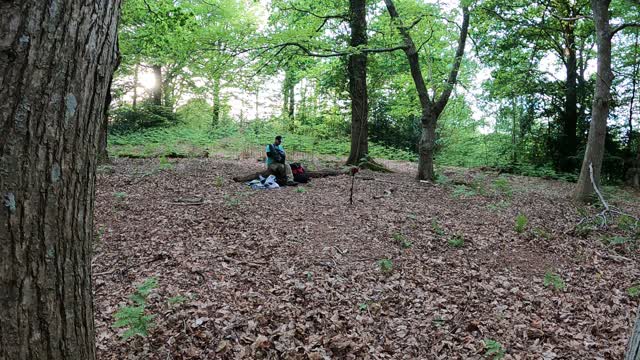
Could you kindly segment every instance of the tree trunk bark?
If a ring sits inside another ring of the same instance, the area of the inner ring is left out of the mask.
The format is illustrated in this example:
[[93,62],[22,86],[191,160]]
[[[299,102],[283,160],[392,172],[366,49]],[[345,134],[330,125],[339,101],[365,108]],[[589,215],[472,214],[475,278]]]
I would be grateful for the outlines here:
[[220,77],[216,76],[213,80],[213,97],[212,120],[212,126],[215,127],[219,124],[220,120],[220,111],[221,107],[220,100],[221,102],[220,91]]
[[425,121],[423,118],[422,125],[422,133],[419,145],[419,159],[417,179],[420,180],[431,180],[435,179],[435,173],[433,164],[435,143],[436,139],[436,119],[433,119],[433,114],[428,114],[429,118]]
[[137,108],[138,91],[139,81],[139,66],[137,63],[134,68],[134,73],[133,94],[133,100],[132,107],[135,111]]
[[[628,144],[629,151],[632,152],[633,140],[633,121],[634,109],[637,86],[637,80],[640,64],[638,61],[638,33],[637,30],[635,34],[634,53],[634,64],[632,74],[632,92],[630,100],[629,111],[628,125],[629,129]],[[637,165],[640,167],[640,164]]]
[[[346,163],[349,165],[357,165],[364,158],[368,155],[368,105],[367,82],[367,54],[363,52],[349,55],[348,64],[349,86],[351,101],[351,145],[350,154]],[[351,35],[350,46],[355,48],[367,46],[366,0],[350,0],[350,19]]]
[[162,69],[161,65],[152,65],[152,68],[155,80],[155,85],[152,91],[152,101],[154,105],[161,106],[163,97],[163,84]]
[[638,309],[635,323],[631,337],[628,343],[627,350],[625,356],[625,360],[640,360],[640,311]]
[[611,68],[611,34],[608,11],[610,0],[590,0],[595,24],[597,47],[597,72],[594,99],[592,106],[592,115],[587,144],[579,179],[573,196],[579,201],[587,201],[594,191],[590,176],[589,165],[593,163],[594,178],[596,185],[599,185],[607,126],[607,122],[611,98],[610,91],[610,85],[614,77]]
[[120,0],[85,1],[79,0],[49,1],[25,0],[0,3],[0,130],[0,257],[0,359],[22,360],[55,359],[95,359],[91,266],[96,158],[100,132],[104,116],[109,82],[115,66],[117,42],[117,28]]
[[288,116],[291,126],[292,130],[294,128],[295,118],[295,84],[292,83],[289,88],[289,93],[288,100],[289,98],[288,112]]
[[565,107],[562,140],[560,146],[560,155],[561,153],[560,166],[561,170],[568,172],[574,170],[576,166],[571,158],[577,155],[577,128],[578,114],[577,103],[578,99],[577,86],[578,72],[574,26],[573,22],[567,22],[564,30],[565,42],[566,42],[564,51],[566,64],[565,66],[566,72],[565,95]]

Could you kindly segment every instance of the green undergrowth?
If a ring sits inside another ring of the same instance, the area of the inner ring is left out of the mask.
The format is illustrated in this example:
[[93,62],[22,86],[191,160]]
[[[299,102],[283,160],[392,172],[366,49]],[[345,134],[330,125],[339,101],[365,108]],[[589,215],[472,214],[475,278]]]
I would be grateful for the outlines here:
[[[216,154],[231,156],[236,156],[244,154],[257,156],[263,152],[263,147],[272,142],[275,135],[279,134],[283,136],[285,149],[289,152],[345,157],[350,153],[350,143],[348,137],[321,139],[305,134],[297,134],[281,131],[275,127],[267,126],[250,126],[242,129],[236,124],[230,123],[212,129],[206,126],[196,126],[185,124],[169,127],[146,129],[134,132],[110,134],[108,140],[110,155],[116,157],[150,158],[161,157],[201,157]],[[369,143],[369,155],[373,158],[390,160],[417,161],[417,155],[405,150],[389,148],[375,143]]]

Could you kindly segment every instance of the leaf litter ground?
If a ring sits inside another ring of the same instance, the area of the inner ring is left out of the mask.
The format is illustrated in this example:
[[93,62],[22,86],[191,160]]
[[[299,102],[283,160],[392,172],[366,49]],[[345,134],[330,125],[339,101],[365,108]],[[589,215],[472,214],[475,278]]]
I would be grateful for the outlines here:
[[[602,231],[579,236],[572,230],[585,212],[596,213],[594,208],[581,209],[569,200],[572,184],[524,177],[507,177],[509,190],[495,191],[495,173],[456,169],[444,170],[450,181],[435,185],[414,181],[412,164],[394,163],[395,174],[358,173],[354,205],[349,205],[350,176],[322,178],[301,187],[256,192],[230,178],[260,168],[252,161],[228,161],[220,159],[180,159],[169,164],[151,160],[122,159],[99,169],[95,217],[96,239],[93,265],[98,358],[108,359],[488,359],[487,340],[498,341],[505,350],[505,359],[621,359],[639,301],[627,293],[640,279],[639,256],[636,244],[604,245]],[[124,329],[113,329],[114,313],[146,278],[155,277],[159,285],[148,298],[147,313],[156,315],[149,337],[119,340]],[[614,203],[637,216],[638,194],[622,192]],[[566,287],[558,290],[544,284],[545,274],[557,274]],[[528,219],[523,233],[516,232],[515,219],[521,213]]]

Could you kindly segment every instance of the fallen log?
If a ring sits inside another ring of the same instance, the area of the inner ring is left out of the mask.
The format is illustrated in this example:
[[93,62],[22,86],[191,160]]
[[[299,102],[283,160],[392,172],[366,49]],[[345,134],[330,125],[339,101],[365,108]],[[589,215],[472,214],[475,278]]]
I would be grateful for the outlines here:
[[[325,169],[327,170],[305,171],[309,178],[321,178],[330,176],[334,176],[345,175],[349,174],[349,170],[341,171],[343,170],[335,170]],[[259,178],[259,176],[267,177],[273,173],[269,169],[261,172],[256,172],[248,174],[237,176],[232,179],[236,182],[247,182]]]

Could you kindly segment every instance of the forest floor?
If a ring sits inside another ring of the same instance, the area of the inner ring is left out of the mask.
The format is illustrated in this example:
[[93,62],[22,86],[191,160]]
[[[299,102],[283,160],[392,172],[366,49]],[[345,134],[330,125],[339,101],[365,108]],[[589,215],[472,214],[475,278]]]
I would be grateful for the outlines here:
[[[250,160],[182,159],[172,161],[120,159],[98,171],[95,225],[96,239],[93,265],[98,359],[488,359],[504,351],[504,359],[622,359],[639,302],[640,254],[636,245],[638,235],[628,234],[628,219],[617,219],[607,231],[574,228],[585,215],[598,213],[596,207],[581,207],[570,201],[571,183],[446,167],[438,184],[415,182],[412,163],[396,163],[394,174],[358,173],[355,183],[354,205],[349,205],[350,176],[315,179],[308,185],[256,192],[230,178],[259,169],[262,165]],[[149,335],[121,341],[122,328],[113,328],[115,314],[140,284],[153,276],[159,285],[148,295],[145,313],[155,315]],[[618,190],[606,194],[613,204],[639,216],[640,194]]]

